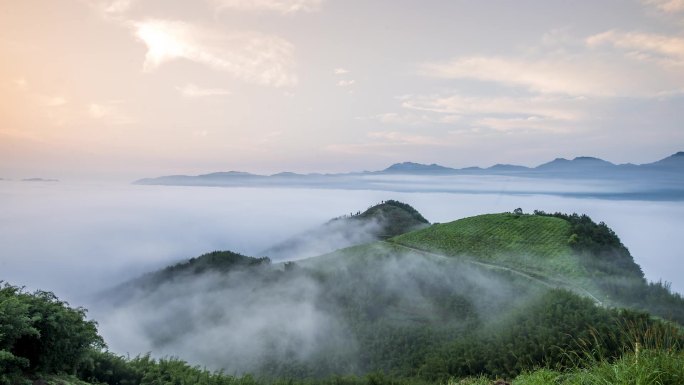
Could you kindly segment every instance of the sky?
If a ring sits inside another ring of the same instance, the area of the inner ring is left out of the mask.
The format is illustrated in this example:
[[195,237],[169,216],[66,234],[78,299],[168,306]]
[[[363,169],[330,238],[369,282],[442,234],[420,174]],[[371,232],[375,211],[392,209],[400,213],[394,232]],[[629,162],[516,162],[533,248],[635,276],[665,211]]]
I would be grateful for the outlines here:
[[0,0],[0,178],[116,179],[129,180],[150,176],[236,170],[263,173],[285,172],[334,172],[382,169],[395,162],[410,161],[462,167],[510,163],[534,166],[558,157],[595,156],[617,163],[648,163],[684,149],[684,0],[520,1],[355,0]]

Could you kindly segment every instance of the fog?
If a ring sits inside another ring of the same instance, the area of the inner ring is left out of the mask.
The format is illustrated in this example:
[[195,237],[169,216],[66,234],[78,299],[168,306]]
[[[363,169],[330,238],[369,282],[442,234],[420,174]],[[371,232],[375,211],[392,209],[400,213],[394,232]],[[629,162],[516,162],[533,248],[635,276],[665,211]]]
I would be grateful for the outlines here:
[[[120,289],[127,294],[123,301],[109,302],[105,296],[95,305],[94,314],[100,321],[100,327],[112,350],[119,352],[152,352],[154,356],[179,355],[193,363],[233,373],[261,373],[264,367],[304,364],[322,374],[359,372],[363,348],[357,337],[373,329],[376,321],[421,329],[429,325],[444,325],[465,330],[467,321],[476,318],[485,322],[495,312],[533,298],[537,291],[527,291],[493,273],[478,269],[450,258],[427,257],[410,252],[376,247],[359,258],[344,256],[326,259],[321,265],[308,260],[287,271],[281,264],[236,268],[227,273],[186,274],[165,279],[161,285],[130,285]],[[467,312],[444,315],[445,301],[459,301]],[[316,274],[311,274],[307,268],[315,266]],[[373,308],[369,316],[365,307]]]
[[[411,204],[431,222],[445,222],[472,215],[513,210],[518,207],[527,212],[535,210],[587,213],[596,221],[603,221],[616,231],[650,280],[670,281],[674,290],[684,293],[684,265],[681,261],[684,239],[680,234],[684,224],[684,206],[681,202],[580,199],[549,195],[508,194],[503,192],[488,194],[417,192],[392,192],[376,190],[338,190],[267,188],[233,188],[146,186],[120,184],[56,183],[0,181],[0,280],[32,289],[50,290],[75,306],[94,307],[93,294],[155,269],[214,250],[228,250],[254,256],[294,236],[317,228],[332,218],[362,210],[383,200],[394,199]],[[138,353],[151,346],[149,341],[140,340],[141,347],[117,333],[116,323],[109,322],[100,329],[107,339],[121,347],[130,342],[129,352]],[[312,320],[332,324],[313,307],[291,307],[296,314],[309,314]],[[323,248],[341,245],[350,240],[346,237],[327,244]],[[487,177],[481,181],[504,184],[508,182]],[[307,292],[308,282],[298,282],[303,286],[296,292]],[[589,189],[592,185],[576,186],[577,190]]]

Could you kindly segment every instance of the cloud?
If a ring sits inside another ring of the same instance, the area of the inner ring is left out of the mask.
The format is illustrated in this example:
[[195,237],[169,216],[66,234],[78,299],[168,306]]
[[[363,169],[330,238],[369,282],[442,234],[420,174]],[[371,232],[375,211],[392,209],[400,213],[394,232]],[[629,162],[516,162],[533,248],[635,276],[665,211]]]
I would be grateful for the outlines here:
[[418,68],[422,75],[445,79],[462,80],[474,80],[504,86],[516,91],[522,89],[534,94],[598,97],[654,97],[684,87],[684,77],[680,76],[684,61],[684,39],[680,36],[638,32],[622,32],[613,30],[577,39],[563,29],[550,31],[542,37],[541,45],[528,47],[523,53],[504,56],[498,55],[467,55],[443,61],[424,62]]
[[46,107],[60,107],[65,105],[69,102],[64,97],[60,96],[39,96],[42,105]]
[[323,0],[209,0],[218,10],[227,9],[232,9],[248,11],[267,11],[278,12],[284,14],[289,14],[301,12],[310,12],[317,11],[323,2]]
[[185,22],[164,20],[149,20],[133,23],[136,37],[148,47],[144,64],[144,70],[150,72],[158,69],[161,65],[174,60],[183,59],[206,65],[216,70],[227,72],[237,78],[247,82],[276,87],[293,86],[297,84],[297,78],[294,71],[293,45],[287,41],[278,37],[254,33],[220,34]]
[[91,118],[98,120],[111,125],[125,125],[135,123],[135,119],[122,112],[118,106],[122,102],[118,101],[110,101],[108,102],[90,103],[88,107],[88,113]]
[[419,135],[394,131],[374,131],[367,134],[368,137],[374,139],[378,139],[384,142],[395,145],[408,145],[421,146],[425,145],[436,146],[445,145],[444,141],[432,136]]
[[384,124],[401,125],[409,125],[411,126],[438,123],[445,124],[452,124],[461,120],[461,116],[450,114],[438,116],[425,114],[407,113],[398,113],[390,112],[367,117],[362,117],[356,118],[361,120],[368,119],[372,119]]
[[336,75],[343,75],[349,73],[349,71],[343,68],[337,68],[332,72]]
[[645,4],[654,6],[660,10],[667,13],[676,13],[684,11],[684,0],[642,0]]
[[12,81],[12,82],[17,88],[21,89],[25,89],[28,87],[28,83],[25,78],[17,78]]
[[218,96],[228,96],[232,94],[232,92],[228,90],[220,88],[201,88],[193,84],[189,83],[182,87],[175,87],[183,96],[191,98],[205,97]]
[[684,38],[664,35],[636,32],[623,32],[612,30],[588,37],[586,40],[587,45],[592,48],[598,48],[607,45],[628,51],[630,55],[638,59],[654,61],[660,64],[668,66],[673,65],[680,66],[684,65]]
[[130,11],[131,9],[138,0],[80,0],[94,10],[107,20],[121,20],[123,15]]
[[26,79],[22,77],[11,80],[11,83],[15,86],[17,91],[27,96],[35,104],[40,107],[45,107],[49,108],[65,106],[68,102],[67,98],[63,95],[59,94],[48,94],[34,90]]
[[[407,95],[399,97],[402,107],[410,112],[390,112],[356,119],[372,119],[384,124],[418,126],[448,125],[450,133],[465,133],[486,134],[495,132],[504,133],[528,133],[533,132],[564,133],[569,131],[579,123],[587,119],[585,109],[589,103],[595,103],[595,100],[579,97],[568,97],[543,95],[522,97],[494,97],[490,98],[465,96],[458,94],[448,94],[444,95]],[[404,142],[433,144],[444,139],[426,140],[419,138],[412,138]],[[374,134],[375,138],[396,139],[401,137],[395,133],[389,134],[380,135]]]
[[581,57],[564,56],[560,57],[522,58],[506,57],[469,56],[445,62],[422,64],[421,73],[430,76],[449,79],[473,79],[483,81],[500,83],[505,85],[523,87],[533,92],[549,94],[608,96],[620,93],[625,89],[625,79],[615,72],[615,68],[601,61],[591,61]]
[[337,86],[342,87],[348,87],[352,86],[357,82],[354,80],[350,80],[342,79],[344,80],[340,80],[337,82]]
[[483,127],[501,133],[525,133],[536,132],[565,133],[571,131],[571,127],[564,122],[544,117],[534,116],[528,116],[530,117],[512,118],[487,117],[475,120],[472,125],[475,127]]
[[438,95],[430,95],[406,96],[402,97],[402,107],[409,109],[434,112],[443,114],[463,116],[482,115],[496,115],[508,117],[524,117],[535,116],[559,120],[574,121],[583,117],[580,109],[572,105],[582,102],[583,98],[540,96],[526,97],[494,97],[490,98],[478,97],[471,97],[455,94],[446,96]]
[[110,13],[122,13],[128,11],[131,7],[134,1],[135,0],[116,0],[111,2],[106,6],[105,11],[105,12]]

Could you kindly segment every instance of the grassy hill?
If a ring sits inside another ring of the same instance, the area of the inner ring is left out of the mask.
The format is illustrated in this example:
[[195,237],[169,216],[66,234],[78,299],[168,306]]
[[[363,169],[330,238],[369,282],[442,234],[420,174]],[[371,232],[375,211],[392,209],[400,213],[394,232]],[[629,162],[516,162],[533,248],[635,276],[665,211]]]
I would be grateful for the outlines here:
[[433,225],[427,228],[390,238],[388,242],[410,248],[478,263],[482,266],[507,268],[553,286],[571,290],[579,294],[593,298],[603,305],[635,308],[649,311],[662,317],[684,323],[684,302],[680,295],[672,295],[666,283],[648,283],[644,278],[643,273],[617,235],[604,222],[596,223],[585,215],[555,213],[551,214],[537,211],[533,214],[509,213],[489,214],[460,219],[449,223]]
[[[581,215],[503,213],[482,215],[430,226],[416,210],[399,202],[387,201],[356,214],[331,221],[371,232],[377,241],[359,244],[310,258],[275,265],[267,258],[253,258],[229,252],[213,252],[144,277],[135,295],[124,294],[111,318],[130,320],[155,350],[181,353],[190,346],[194,361],[230,373],[252,372],[268,378],[324,378],[333,374],[363,375],[380,372],[393,378],[444,381],[448,378],[484,374],[510,377],[545,364],[565,371],[573,354],[592,353],[615,359],[647,329],[671,326],[647,314],[618,309],[622,307],[645,310],[684,324],[684,300],[662,284],[648,284],[628,251],[608,226]],[[633,325],[645,326],[635,333]],[[377,226],[380,217],[387,225]]]
[[349,219],[357,221],[376,221],[380,226],[378,233],[379,237],[384,238],[388,238],[421,228],[425,227],[430,224],[416,209],[409,205],[395,200],[388,200],[373,206],[362,213],[356,215],[352,215]]
[[569,243],[571,232],[571,223],[559,218],[506,213],[475,216],[443,224],[436,224],[425,229],[398,236],[391,239],[392,242],[450,256],[468,257],[484,262],[508,266],[540,274],[577,278],[584,277],[586,273],[577,259],[573,257],[573,250]]

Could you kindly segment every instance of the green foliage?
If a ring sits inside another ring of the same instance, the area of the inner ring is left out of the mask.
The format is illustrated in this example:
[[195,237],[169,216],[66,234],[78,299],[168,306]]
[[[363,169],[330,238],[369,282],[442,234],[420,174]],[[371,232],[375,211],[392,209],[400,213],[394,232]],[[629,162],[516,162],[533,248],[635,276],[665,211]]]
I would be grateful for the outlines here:
[[383,201],[381,204],[376,205],[369,208],[364,212],[358,215],[361,217],[372,217],[376,215],[380,212],[388,211],[388,208],[396,208],[401,210],[405,212],[412,218],[416,221],[425,224],[429,224],[429,221],[422,216],[417,210],[408,204],[394,200]]
[[548,369],[542,369],[522,374],[513,381],[513,385],[546,385],[551,384],[566,385],[681,385],[684,381],[684,355],[681,351],[677,352],[647,349],[638,353],[628,353],[615,361],[603,360],[595,362],[587,368],[580,368],[567,372]]
[[664,318],[684,324],[684,299],[680,294],[671,292],[669,283],[657,282],[647,283],[639,266],[634,261],[628,250],[622,243],[617,235],[604,222],[594,223],[589,216],[574,214],[570,215],[559,213],[549,214],[542,211],[535,211],[536,216],[559,218],[568,221],[571,225],[571,234],[568,243],[573,249],[584,267],[586,273],[605,295],[609,303],[615,305],[645,310]]
[[0,383],[6,381],[5,374],[15,373],[21,369],[28,367],[30,363],[27,358],[15,356],[12,352],[16,341],[25,335],[30,336],[38,336],[39,332],[33,325],[33,321],[29,314],[30,309],[29,304],[22,300],[20,289],[6,284],[0,288]]
[[588,216],[574,213],[570,215],[561,213],[548,214],[542,211],[535,210],[535,216],[559,218],[569,222],[571,226],[571,235],[568,242],[577,253],[583,257],[583,261],[587,266],[587,271],[593,274],[606,276],[615,275],[632,278],[643,279],[643,273],[640,268],[634,261],[628,250],[622,243],[616,234],[604,222],[596,223]]
[[161,271],[161,275],[172,276],[183,274],[200,274],[207,271],[226,272],[236,268],[254,266],[270,263],[270,259],[266,257],[258,258],[250,257],[229,251],[214,251],[189,260],[166,268]]
[[437,225],[395,237],[391,241],[405,245],[450,256],[470,258],[487,263],[493,263],[522,270],[526,272],[554,277],[561,276],[566,279],[585,275],[577,260],[572,257],[572,250],[567,243],[570,227],[567,221],[558,218],[502,213],[475,216]]
[[684,324],[684,297],[671,291],[668,283],[647,283],[640,268],[615,233],[603,222],[595,223],[586,215],[554,213],[550,214],[535,210],[533,215],[503,213],[475,216],[393,237],[390,241],[414,248],[462,258],[468,258],[483,263],[511,268],[542,280],[554,286],[572,289],[576,292],[598,298],[606,305],[635,308],[648,311],[658,316]]
[[339,218],[335,220],[346,219],[360,221],[376,221],[381,227],[379,233],[379,237],[385,239],[412,231],[429,225],[429,222],[413,207],[405,203],[394,200],[388,200],[368,208],[366,211],[353,214],[348,217]]
[[255,258],[228,251],[214,251],[167,267],[159,271],[148,274],[118,289],[126,289],[126,286],[155,287],[164,282],[168,282],[180,278],[186,278],[193,275],[198,275],[209,272],[222,273],[226,273],[233,270],[269,265],[272,261],[267,257]]
[[42,291],[27,293],[21,289],[4,283],[0,288],[0,369],[0,382],[8,382],[11,377],[23,372],[33,373],[40,372],[47,373],[74,372],[90,349],[104,346],[103,341],[97,333],[95,322],[86,320],[86,310],[81,308],[70,308],[67,303],[59,300],[53,293]]

